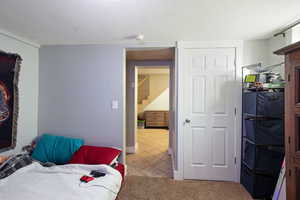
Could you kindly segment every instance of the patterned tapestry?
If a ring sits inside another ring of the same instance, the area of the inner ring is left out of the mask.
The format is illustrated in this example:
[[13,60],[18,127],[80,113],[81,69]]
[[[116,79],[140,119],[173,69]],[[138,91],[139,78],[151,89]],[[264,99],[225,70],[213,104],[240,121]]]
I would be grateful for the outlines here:
[[16,144],[17,129],[18,107],[18,80],[20,67],[22,58],[19,55],[15,54],[6,53],[0,50],[0,152],[15,148]]

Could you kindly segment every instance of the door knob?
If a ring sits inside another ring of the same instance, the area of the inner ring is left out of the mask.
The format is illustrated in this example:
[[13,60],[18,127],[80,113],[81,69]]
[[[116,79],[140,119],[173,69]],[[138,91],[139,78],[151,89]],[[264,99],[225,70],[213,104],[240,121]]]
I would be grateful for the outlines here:
[[185,119],[185,123],[190,123],[192,121],[189,119]]

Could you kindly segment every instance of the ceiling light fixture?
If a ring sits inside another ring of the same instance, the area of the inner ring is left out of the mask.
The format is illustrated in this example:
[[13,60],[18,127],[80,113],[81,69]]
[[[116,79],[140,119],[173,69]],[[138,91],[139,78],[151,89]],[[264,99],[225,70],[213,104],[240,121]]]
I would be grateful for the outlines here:
[[136,40],[139,41],[143,41],[144,39],[144,35],[143,34],[139,34],[136,36]]

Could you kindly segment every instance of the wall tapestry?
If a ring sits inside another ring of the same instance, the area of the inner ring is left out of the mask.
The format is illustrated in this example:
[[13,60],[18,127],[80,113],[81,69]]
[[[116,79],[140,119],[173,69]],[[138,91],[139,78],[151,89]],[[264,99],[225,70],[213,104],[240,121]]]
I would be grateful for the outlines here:
[[15,54],[6,53],[0,50],[0,152],[15,148],[16,144],[17,130],[18,106],[18,80],[21,62],[22,60],[20,56]]

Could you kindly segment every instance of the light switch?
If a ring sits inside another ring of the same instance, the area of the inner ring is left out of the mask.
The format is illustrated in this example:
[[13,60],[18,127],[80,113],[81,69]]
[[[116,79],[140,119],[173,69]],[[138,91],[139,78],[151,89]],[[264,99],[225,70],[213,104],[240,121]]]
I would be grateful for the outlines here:
[[117,100],[113,100],[112,103],[112,109],[118,109],[118,101]]

